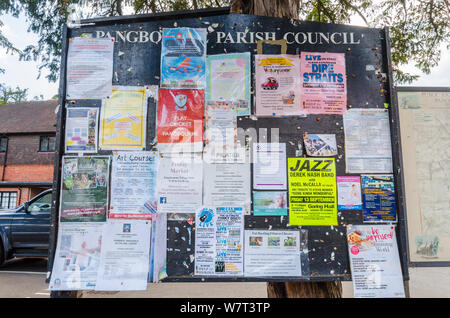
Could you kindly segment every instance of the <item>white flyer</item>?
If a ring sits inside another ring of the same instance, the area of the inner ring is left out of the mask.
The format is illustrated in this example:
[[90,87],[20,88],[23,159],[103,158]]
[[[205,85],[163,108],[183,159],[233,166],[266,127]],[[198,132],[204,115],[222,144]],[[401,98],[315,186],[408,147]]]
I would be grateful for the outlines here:
[[87,223],[76,222],[72,223],[60,223],[58,233],[57,248],[55,254],[53,268],[50,281],[49,290],[92,290],[96,287],[97,273],[99,268],[102,245],[102,232],[105,223],[93,222]]
[[250,173],[250,163],[234,164],[214,164],[204,163],[204,175],[206,176],[203,181],[203,204],[210,206],[243,206],[245,215],[249,215],[251,211],[251,196]]
[[103,243],[99,270],[95,290],[120,290],[146,290],[149,268],[150,237],[151,231],[151,220],[109,220],[105,226],[103,234]]
[[98,126],[99,110],[98,108],[88,108],[68,107],[67,111],[65,133],[65,153],[97,153]]
[[288,277],[301,276],[300,234],[298,230],[277,231],[273,230],[245,230],[245,243],[244,272],[244,276],[249,277],[258,277],[262,276],[269,277]]
[[114,38],[86,38],[76,37],[69,39],[69,46],[67,58],[67,71],[66,80],[67,86],[66,99],[102,99],[111,95],[112,90],[113,62]]
[[372,108],[370,109],[360,109],[354,108],[348,110],[343,116],[345,139],[346,173],[392,173],[392,159],[390,130],[388,110]]
[[202,204],[203,161],[200,155],[174,155],[168,156],[166,155],[158,160],[158,179],[157,183],[158,195],[158,213],[194,213]]
[[395,227],[392,225],[349,225],[347,228],[347,237],[351,271],[355,298],[384,298],[405,297],[403,280],[396,238]]
[[150,219],[157,211],[156,185],[157,175],[157,165],[158,155],[156,152],[144,151],[138,152],[114,152],[113,156],[111,180],[111,197],[109,218],[129,218]]
[[243,275],[243,242],[244,220],[242,207],[208,207],[204,206],[196,212],[195,251],[195,275],[225,275],[238,276]]
[[253,189],[263,189],[286,190],[287,188],[286,155],[286,143],[253,143]]

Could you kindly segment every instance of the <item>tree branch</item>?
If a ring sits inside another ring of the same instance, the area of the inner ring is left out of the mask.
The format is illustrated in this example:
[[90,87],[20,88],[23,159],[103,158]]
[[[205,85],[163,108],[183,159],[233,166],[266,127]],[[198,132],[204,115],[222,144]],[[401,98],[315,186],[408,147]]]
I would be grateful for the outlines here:
[[354,6],[346,0],[339,0],[339,2],[343,4],[349,8],[353,9],[363,20],[368,27],[369,25],[369,24],[366,19],[364,15],[362,13],[358,8]]

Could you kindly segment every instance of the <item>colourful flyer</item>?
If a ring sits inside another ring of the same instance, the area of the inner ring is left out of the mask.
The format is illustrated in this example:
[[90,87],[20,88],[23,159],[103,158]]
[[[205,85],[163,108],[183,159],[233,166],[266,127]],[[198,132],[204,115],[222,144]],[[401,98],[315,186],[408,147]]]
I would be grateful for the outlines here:
[[364,217],[364,222],[397,222],[394,182],[393,175],[362,175],[361,177],[363,204],[364,209],[363,213]]
[[301,52],[301,90],[302,110],[309,114],[338,114],[343,115],[346,111],[347,97],[346,78],[345,57],[345,53],[323,53]]
[[360,176],[338,176],[337,179],[338,201],[338,210],[361,210],[362,208],[361,193]]
[[211,55],[207,57],[206,64],[206,100],[227,100],[237,102],[237,116],[243,116],[250,115],[250,82],[251,78],[250,69],[250,52],[243,53]]
[[253,191],[253,216],[287,216],[287,191]]
[[335,158],[288,158],[289,202],[289,223],[292,225],[337,225],[336,175]]
[[203,127],[204,105],[204,90],[159,90],[157,125],[157,132],[158,150],[162,153],[176,153],[182,150],[186,152],[201,152],[203,148]]
[[301,109],[300,102],[300,61],[298,55],[255,55],[255,71],[256,111],[256,116],[266,116],[275,117],[286,116],[303,115],[306,113]]

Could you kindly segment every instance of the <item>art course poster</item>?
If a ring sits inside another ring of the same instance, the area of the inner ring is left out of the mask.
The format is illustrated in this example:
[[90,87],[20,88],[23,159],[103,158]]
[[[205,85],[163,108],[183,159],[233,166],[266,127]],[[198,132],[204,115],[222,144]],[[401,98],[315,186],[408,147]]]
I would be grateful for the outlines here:
[[157,125],[157,132],[158,150],[162,153],[195,152],[201,152],[203,148],[203,128],[204,106],[204,90],[159,90]]
[[283,116],[303,115],[304,113],[300,106],[300,60],[298,55],[290,55],[282,54],[280,55],[255,55],[255,81],[256,103],[256,116],[278,117]]
[[347,95],[346,78],[345,57],[345,53],[325,53],[301,52],[301,90],[302,110],[308,114],[337,114],[341,115],[345,113],[347,108]]

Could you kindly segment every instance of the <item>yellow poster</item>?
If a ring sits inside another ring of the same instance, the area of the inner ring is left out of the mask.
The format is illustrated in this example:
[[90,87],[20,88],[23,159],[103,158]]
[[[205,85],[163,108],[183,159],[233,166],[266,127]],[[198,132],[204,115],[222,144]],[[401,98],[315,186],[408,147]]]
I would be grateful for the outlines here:
[[288,158],[289,204],[289,223],[292,225],[337,225],[337,207],[336,184],[336,171],[334,158]]
[[104,150],[115,150],[128,149],[145,150],[146,140],[145,136],[147,105],[147,91],[146,87],[127,87],[117,86],[113,87],[111,97],[103,100],[101,112],[100,148]]

